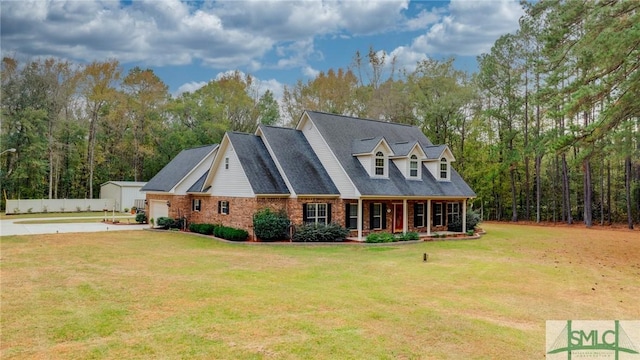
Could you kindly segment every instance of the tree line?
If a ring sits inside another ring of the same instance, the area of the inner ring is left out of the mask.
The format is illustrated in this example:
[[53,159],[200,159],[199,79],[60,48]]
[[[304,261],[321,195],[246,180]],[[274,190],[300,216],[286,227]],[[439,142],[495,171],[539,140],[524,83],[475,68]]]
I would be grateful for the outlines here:
[[252,77],[238,72],[228,73],[191,92],[172,97],[166,85],[149,69],[134,68],[124,75],[116,59],[83,65],[52,59],[36,59],[20,65],[14,58],[2,59],[2,149],[15,148],[18,152],[1,155],[0,163],[3,198],[94,198],[98,185],[110,180],[147,181],[182,149],[219,142],[226,130],[252,132],[258,124],[293,124],[306,109],[415,125],[435,144],[448,144],[456,157],[455,167],[479,195],[472,205],[485,219],[538,221],[600,223],[625,222],[630,227],[640,220],[640,60],[640,3],[627,1],[590,2],[576,1],[547,1],[526,5],[526,13],[517,32],[499,37],[489,52],[478,57],[478,72],[470,73],[454,68],[454,58],[421,60],[412,71],[397,70],[394,58],[372,48],[365,55],[357,51],[350,65],[320,73],[315,78],[286,86],[280,104],[269,90],[261,94]]

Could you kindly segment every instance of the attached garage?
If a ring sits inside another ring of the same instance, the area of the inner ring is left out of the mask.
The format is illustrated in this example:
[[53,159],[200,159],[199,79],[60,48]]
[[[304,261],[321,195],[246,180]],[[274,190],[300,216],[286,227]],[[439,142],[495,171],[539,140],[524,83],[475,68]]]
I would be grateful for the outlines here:
[[149,200],[149,210],[148,219],[157,219],[161,217],[169,217],[169,207],[166,200]]
[[142,208],[144,207],[144,200],[146,196],[145,192],[141,191],[142,187],[146,185],[146,182],[116,181],[110,181],[101,185],[100,194],[100,199],[113,199],[114,201],[116,211],[124,211],[125,208],[131,208],[135,206]]

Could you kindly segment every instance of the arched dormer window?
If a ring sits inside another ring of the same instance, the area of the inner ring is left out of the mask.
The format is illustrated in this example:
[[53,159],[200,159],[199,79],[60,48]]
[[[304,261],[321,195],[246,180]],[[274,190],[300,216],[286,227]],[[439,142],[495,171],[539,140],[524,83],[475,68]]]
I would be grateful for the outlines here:
[[409,177],[414,178],[418,177],[418,164],[417,157],[416,155],[412,155],[410,158],[409,171]]
[[375,156],[375,175],[380,176],[384,176],[385,172],[385,159],[384,154],[380,151],[378,151]]
[[440,161],[440,179],[444,180],[447,179],[448,179],[448,173],[449,169],[448,168],[448,164],[447,159],[443,157]]

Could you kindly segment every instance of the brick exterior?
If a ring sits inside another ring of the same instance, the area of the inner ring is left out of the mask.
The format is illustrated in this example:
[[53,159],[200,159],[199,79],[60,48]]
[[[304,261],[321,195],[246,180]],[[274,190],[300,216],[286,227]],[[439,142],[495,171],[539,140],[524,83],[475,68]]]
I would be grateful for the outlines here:
[[[171,205],[169,209],[169,217],[177,218],[185,217],[188,223],[207,223],[218,224],[248,230],[251,239],[255,240],[253,229],[253,215],[260,209],[269,208],[275,211],[285,210],[293,225],[301,225],[303,221],[303,205],[309,203],[324,203],[331,204],[331,222],[344,226],[346,221],[346,205],[358,201],[333,198],[248,198],[193,195],[181,195],[147,194],[148,203],[154,200],[169,201]],[[393,232],[394,204],[402,204],[402,200],[364,200],[363,205],[363,236],[373,232]],[[386,220],[386,227],[382,229],[370,229],[370,207],[371,203],[381,203],[385,205],[386,209],[384,216]],[[426,232],[427,226],[418,227],[414,226],[414,203],[419,202],[425,204],[425,215],[432,217],[433,208],[426,212],[426,200],[419,201],[407,201],[408,231]],[[219,201],[229,201],[229,214],[223,214],[219,213],[218,205]],[[201,200],[201,210],[197,211],[192,211],[192,202],[195,198]],[[439,231],[446,230],[446,225],[437,227],[431,225],[431,231]],[[446,224],[446,205],[443,205],[443,216]],[[358,230],[350,230],[350,236],[356,236]],[[145,209],[149,214],[149,205],[147,204]]]

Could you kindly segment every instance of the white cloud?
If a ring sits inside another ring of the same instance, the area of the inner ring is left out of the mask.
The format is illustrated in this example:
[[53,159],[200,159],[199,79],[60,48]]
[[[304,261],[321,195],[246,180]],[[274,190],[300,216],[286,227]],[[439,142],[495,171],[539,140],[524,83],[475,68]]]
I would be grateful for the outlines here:
[[179,86],[175,93],[171,94],[175,97],[176,97],[183,93],[188,92],[192,93],[205,86],[208,83],[205,81],[202,81],[198,82],[190,82],[183,84]]
[[426,33],[416,38],[410,46],[414,51],[427,53],[452,54],[467,56],[479,55],[484,52],[488,52],[495,41],[499,36],[517,30],[519,18],[525,14],[519,2],[511,0],[489,1],[476,1],[452,0],[448,8],[449,14],[441,17],[439,21],[430,27]]
[[423,52],[415,51],[409,47],[400,46],[396,48],[389,54],[389,58],[391,59],[395,58],[395,62],[396,70],[405,70],[409,72],[414,71],[417,66],[417,63],[427,59],[427,55]]
[[310,66],[304,66],[302,69],[302,74],[307,77],[312,78],[314,78],[318,76],[320,72],[320,71],[315,69]]

